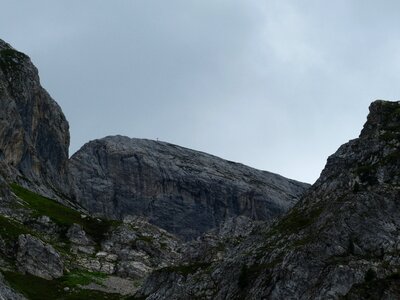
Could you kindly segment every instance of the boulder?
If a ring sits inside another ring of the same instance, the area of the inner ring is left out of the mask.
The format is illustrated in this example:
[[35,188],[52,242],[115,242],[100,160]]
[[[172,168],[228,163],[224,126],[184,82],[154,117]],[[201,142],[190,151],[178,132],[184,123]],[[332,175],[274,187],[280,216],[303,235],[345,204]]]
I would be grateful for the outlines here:
[[49,280],[61,277],[63,274],[64,265],[60,254],[50,245],[46,244],[39,239],[29,234],[19,235],[18,241],[17,262],[19,270],[26,273]]

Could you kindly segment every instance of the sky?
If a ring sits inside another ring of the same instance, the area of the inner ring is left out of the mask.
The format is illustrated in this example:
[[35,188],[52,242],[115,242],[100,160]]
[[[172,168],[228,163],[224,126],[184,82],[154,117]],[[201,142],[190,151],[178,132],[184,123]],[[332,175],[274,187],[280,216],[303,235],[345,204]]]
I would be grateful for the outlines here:
[[375,99],[398,100],[400,93],[400,1],[350,0],[323,1],[311,0],[116,0],[57,0],[1,0],[2,16],[0,20],[0,37],[30,57],[39,70],[42,84],[60,105],[70,123],[71,135],[70,155],[90,140],[117,134],[140,138],[157,139],[202,151],[301,181],[312,183],[319,177],[328,156],[334,153],[340,145],[358,136],[367,116],[369,104]]

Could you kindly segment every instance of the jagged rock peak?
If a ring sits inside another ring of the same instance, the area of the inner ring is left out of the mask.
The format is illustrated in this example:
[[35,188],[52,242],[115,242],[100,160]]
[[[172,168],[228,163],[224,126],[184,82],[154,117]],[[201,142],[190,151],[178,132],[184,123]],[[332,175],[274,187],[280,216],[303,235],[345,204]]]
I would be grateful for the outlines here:
[[[187,294],[193,298],[216,299],[400,299],[399,278],[400,261],[399,257],[400,205],[400,120],[398,115],[400,106],[398,102],[377,101],[371,105],[370,112],[360,138],[354,139],[343,145],[329,158],[326,166],[317,182],[308,190],[300,201],[284,216],[269,226],[257,227],[235,247],[218,244],[212,248],[206,248],[204,253],[197,253],[192,261],[184,261],[182,266],[163,270],[153,273],[144,284],[139,294],[147,299],[162,299],[167,298],[184,299]],[[218,251],[224,260],[215,260],[213,253]],[[182,267],[191,272],[182,272]]]
[[370,112],[368,116],[367,121],[361,133],[361,137],[370,134],[380,134],[382,130],[387,131],[387,130],[392,131],[395,129],[400,130],[400,101],[393,101],[395,102],[381,100],[377,100],[371,104],[369,108]]
[[10,45],[4,41],[5,40],[0,39],[0,50],[9,49],[14,49],[10,46],[12,45]]
[[50,196],[56,196],[55,189],[63,190],[68,159],[69,135],[69,125],[60,107],[41,86],[37,69],[32,63],[28,56],[16,50],[0,39],[0,104],[2,108],[0,112],[0,162],[7,167],[2,169],[2,175],[12,181],[19,181],[34,188],[39,191]]
[[[396,161],[399,157],[400,119],[400,102],[394,102],[380,100],[373,102],[370,106],[370,113],[358,139],[350,141],[339,148],[336,153],[329,157],[326,165],[314,187],[324,186],[324,188],[333,189],[357,189],[363,186],[371,186],[379,183],[398,184],[400,180],[397,172]],[[334,181],[342,186],[333,186],[332,183],[328,184],[323,184],[333,179],[339,179]]]
[[110,136],[105,138],[87,143],[71,158],[70,171],[76,201],[93,213],[118,219],[130,214],[140,215],[148,218],[150,222],[179,235],[185,238],[192,238],[218,225],[226,219],[243,214],[253,219],[270,219],[283,213],[297,201],[308,185],[271,173],[254,169],[238,163],[227,161],[217,157],[164,142],[141,139],[133,139],[121,136]]

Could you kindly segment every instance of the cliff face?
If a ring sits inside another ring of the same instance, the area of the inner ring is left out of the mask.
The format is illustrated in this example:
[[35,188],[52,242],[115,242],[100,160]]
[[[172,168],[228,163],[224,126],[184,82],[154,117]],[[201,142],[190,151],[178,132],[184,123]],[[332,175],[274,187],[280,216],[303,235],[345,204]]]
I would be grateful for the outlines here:
[[278,216],[289,209],[309,185],[290,180],[272,173],[256,170],[246,166],[228,161],[203,153],[162,142],[148,140],[132,139],[120,136],[115,136],[89,142],[71,158],[70,170],[75,200],[92,213],[111,218],[120,219],[127,215],[140,215],[148,218],[150,222],[186,239],[195,237],[206,231],[216,227],[226,219],[240,215],[244,215],[256,220],[265,220]]
[[[145,276],[155,268],[172,263],[179,255],[178,247],[180,242],[174,236],[138,218],[131,218],[120,221],[110,221],[91,217],[83,209],[75,210],[73,205],[65,195],[69,193],[68,169],[68,153],[69,137],[68,124],[60,108],[56,103],[40,85],[37,69],[33,65],[28,56],[15,50],[8,44],[0,40],[0,298],[9,300],[20,299],[119,299],[124,295],[132,294]],[[57,200],[57,201],[41,196],[43,195]]]
[[249,236],[224,245],[210,246],[192,260],[181,262],[181,267],[167,268],[153,273],[142,287],[141,294],[149,299],[185,299],[189,297],[198,297],[206,299],[337,299],[343,297],[349,299],[398,299],[400,295],[399,285],[400,249],[400,112],[400,102],[375,101],[371,106],[368,118],[359,138],[342,145],[337,152],[329,158],[321,177],[298,203],[280,220],[270,225],[258,225]]
[[[68,124],[60,108],[41,86],[37,71],[27,56],[0,40],[0,298],[9,299],[116,299],[134,294],[148,275],[154,270],[171,266],[185,254],[202,245],[199,241],[184,245],[180,239],[140,217],[144,216],[152,222],[186,238],[191,238],[228,220],[215,237],[211,233],[210,246],[231,235],[238,236],[247,235],[253,227],[252,222],[244,216],[230,220],[230,216],[245,215],[253,219],[269,219],[279,215],[293,205],[308,186],[271,173],[259,171],[205,154],[164,143],[120,137],[111,137],[89,143],[69,161],[68,156],[69,137]],[[119,220],[96,218],[77,204],[82,204],[92,213]],[[77,202],[71,202],[71,194]]]
[[65,177],[68,159],[69,135],[69,126],[60,108],[57,104],[41,86],[37,70],[26,55],[14,49],[0,39],[0,158],[2,166],[2,175],[12,181],[18,181],[49,195],[56,195],[55,190],[64,190],[65,184]]
[[192,238],[218,225],[228,218],[242,214],[257,220],[265,220],[279,215],[293,205],[308,186],[273,174],[256,170],[201,153],[165,143],[119,137],[110,137],[88,143],[68,162],[69,126],[59,106],[41,86],[37,70],[26,55],[19,52],[6,43],[0,40],[0,139],[0,157],[1,175],[9,182],[16,182],[35,191],[65,203],[71,195],[77,203],[82,205],[92,213],[109,218],[120,219],[128,215],[137,215],[147,217],[151,222],[185,238]]
[[[68,161],[68,124],[59,107],[40,85],[36,69],[27,57],[0,40],[0,298],[11,299],[39,298],[45,299],[119,299],[125,295],[132,295],[141,286],[136,297],[151,299],[400,299],[400,294],[400,102],[377,101],[372,103],[367,121],[359,137],[343,145],[329,158],[320,178],[312,187],[266,172],[257,170],[203,153],[161,142],[133,139],[117,136],[89,142]],[[60,204],[70,202],[63,198],[65,192],[92,213],[117,220],[101,219]],[[145,219],[187,239],[191,239],[210,229],[211,231],[185,244],[167,231],[148,223]],[[42,197],[39,193],[56,198],[58,202]]]

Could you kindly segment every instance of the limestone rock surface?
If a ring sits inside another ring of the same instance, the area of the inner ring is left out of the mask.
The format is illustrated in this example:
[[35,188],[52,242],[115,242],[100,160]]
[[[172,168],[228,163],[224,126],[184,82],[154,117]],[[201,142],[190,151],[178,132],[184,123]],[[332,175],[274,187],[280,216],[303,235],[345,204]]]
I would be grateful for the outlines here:
[[46,244],[37,238],[28,234],[24,235],[20,235],[18,241],[17,263],[20,270],[29,274],[49,280],[61,277],[63,274],[64,265],[60,255],[51,245]]
[[[177,266],[158,270],[147,279],[138,295],[147,299],[350,299],[399,299],[400,241],[400,102],[376,101],[370,105],[370,113],[359,138],[344,144],[328,160],[319,180],[310,188],[299,202],[285,216],[271,224],[258,224],[247,237],[228,247],[224,244],[208,247],[188,261],[182,260]],[[206,255],[217,249],[223,259],[216,260],[214,255]]]
[[135,215],[146,217],[149,222],[189,240],[217,226],[228,219],[242,214],[254,220],[268,220],[280,215],[294,205],[309,186],[305,184],[271,173],[254,169],[240,164],[224,160],[214,156],[163,142],[117,136],[112,136],[86,143],[70,160],[70,176],[73,181],[73,193],[75,201],[94,214],[116,219],[122,219],[126,216]]
[[66,189],[65,177],[68,160],[69,134],[69,125],[59,106],[41,86],[37,70],[28,56],[16,50],[0,39],[0,161],[5,165],[1,169],[1,175],[5,177],[10,181],[18,181],[49,196],[55,196]]

